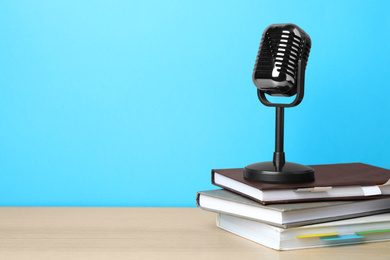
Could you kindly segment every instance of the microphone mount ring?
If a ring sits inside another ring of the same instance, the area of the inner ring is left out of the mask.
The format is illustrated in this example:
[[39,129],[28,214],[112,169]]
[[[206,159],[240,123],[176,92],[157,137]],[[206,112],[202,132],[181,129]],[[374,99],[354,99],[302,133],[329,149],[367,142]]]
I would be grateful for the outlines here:
[[303,99],[304,95],[304,86],[305,68],[303,67],[302,60],[299,60],[298,63],[297,84],[297,91],[295,99],[291,103],[287,104],[283,103],[273,103],[268,100],[265,95],[265,92],[259,89],[257,89],[257,94],[260,101],[263,105],[271,107],[293,107],[299,105]]

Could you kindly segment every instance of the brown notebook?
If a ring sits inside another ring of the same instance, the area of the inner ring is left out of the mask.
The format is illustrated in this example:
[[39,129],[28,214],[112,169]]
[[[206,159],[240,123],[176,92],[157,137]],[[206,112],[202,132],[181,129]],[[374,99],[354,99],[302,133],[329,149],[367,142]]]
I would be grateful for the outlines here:
[[255,182],[248,181],[243,178],[243,169],[218,169],[212,170],[212,183],[217,186],[227,189],[250,198],[264,204],[310,201],[358,199],[382,198],[390,195],[390,185],[387,185],[390,178],[390,170],[361,163],[346,163],[344,164],[339,164],[317,165],[311,166],[315,171],[315,181],[307,183],[295,184],[275,184]]

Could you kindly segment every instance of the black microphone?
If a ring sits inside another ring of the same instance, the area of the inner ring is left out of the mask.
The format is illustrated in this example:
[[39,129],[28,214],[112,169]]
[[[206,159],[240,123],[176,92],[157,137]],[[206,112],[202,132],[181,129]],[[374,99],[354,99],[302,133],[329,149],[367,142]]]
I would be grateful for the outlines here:
[[[304,83],[305,71],[311,46],[311,40],[307,33],[296,25],[292,24],[274,24],[267,27],[263,33],[252,76],[253,81],[257,89],[258,98],[265,106],[276,107],[275,148],[273,161],[262,162],[248,165],[244,168],[243,173],[245,179],[251,181],[274,183],[297,183],[314,181],[314,169],[304,165],[285,161],[285,154],[283,150],[284,138],[284,108],[296,106],[302,101],[304,93]],[[272,96],[290,97],[295,95],[295,99],[290,103],[272,103],[267,99],[266,94]]]
[[292,24],[274,24],[267,27],[263,33],[252,77],[255,86],[260,90],[271,96],[294,96],[297,92],[297,85],[298,61],[301,60],[303,67],[302,69],[305,70],[311,46],[311,40],[308,34],[296,25]]

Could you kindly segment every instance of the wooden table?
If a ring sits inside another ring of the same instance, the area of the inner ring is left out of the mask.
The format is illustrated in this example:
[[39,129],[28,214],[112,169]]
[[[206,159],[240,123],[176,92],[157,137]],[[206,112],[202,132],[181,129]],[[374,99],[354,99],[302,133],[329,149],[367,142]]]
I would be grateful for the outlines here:
[[1,207],[0,212],[0,259],[18,260],[23,259],[92,259],[96,260],[105,259],[116,260],[127,259],[178,259],[182,260],[195,259],[221,259],[225,260],[234,259],[244,260],[259,259],[285,259],[289,260],[324,259],[346,259],[350,260],[361,259],[390,259],[390,242],[382,242],[354,245],[290,251],[275,251],[229,233],[216,227],[215,222],[215,214],[195,208],[69,208],[44,207]]

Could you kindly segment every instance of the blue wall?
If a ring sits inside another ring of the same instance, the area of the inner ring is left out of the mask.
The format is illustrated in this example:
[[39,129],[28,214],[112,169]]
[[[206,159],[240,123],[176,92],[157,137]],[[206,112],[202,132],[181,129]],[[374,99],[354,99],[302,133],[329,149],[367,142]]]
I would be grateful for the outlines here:
[[358,161],[390,168],[389,135],[390,89],[388,80],[390,71],[389,31],[390,23],[388,2],[350,1],[67,1],[0,1],[0,206],[194,206],[195,191],[210,189],[210,169],[215,168],[242,167],[253,162],[271,160],[274,146],[274,110],[261,105],[257,98],[251,75],[262,32],[268,24],[290,22],[300,25],[311,37],[313,44],[306,73],[306,94],[300,106],[286,110],[285,148],[287,160],[307,164],[320,164]]

